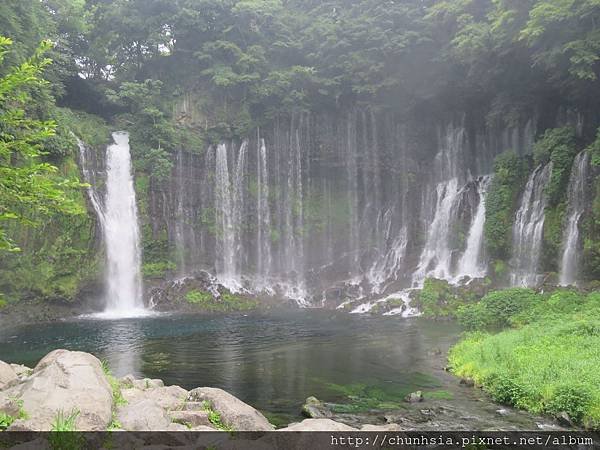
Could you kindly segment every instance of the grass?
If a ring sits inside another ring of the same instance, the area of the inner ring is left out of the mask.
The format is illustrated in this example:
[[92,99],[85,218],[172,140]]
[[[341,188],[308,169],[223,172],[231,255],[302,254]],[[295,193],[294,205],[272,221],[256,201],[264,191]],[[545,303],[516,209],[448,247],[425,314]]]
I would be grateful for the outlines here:
[[234,431],[233,427],[227,425],[223,422],[220,414],[212,408],[211,404],[207,401],[203,401],[202,404],[203,410],[207,412],[209,421],[215,428],[221,431]]
[[75,423],[80,413],[79,410],[74,409],[67,415],[62,410],[58,412],[52,424],[52,432],[72,432],[76,430],[76,426]]
[[207,311],[216,312],[221,312],[244,311],[255,309],[258,305],[258,301],[229,293],[220,294],[222,295],[215,299],[212,294],[206,291],[192,290],[186,293],[185,299],[188,303],[194,305]]
[[0,412],[0,431],[3,431],[10,427],[15,420],[20,419],[26,419],[30,417],[23,408],[23,400],[17,398],[17,400],[10,398],[15,402],[19,408],[19,412],[18,412],[17,416],[12,416],[3,412]]
[[106,360],[102,360],[101,365],[104,373],[110,385],[112,391],[113,397],[113,405],[114,407],[122,405],[127,404],[127,402],[122,395],[120,382],[114,377]]
[[[453,372],[459,376],[471,379],[489,393],[495,401],[512,405],[536,413],[557,415],[565,411],[574,422],[590,429],[600,429],[600,323],[600,292],[586,295],[567,290],[559,290],[551,294],[533,294],[516,307],[514,303],[515,291],[508,292],[506,304],[510,306],[502,311],[500,321],[510,324],[511,328],[495,333],[482,329],[469,334],[450,351],[449,359]],[[489,323],[489,312],[480,307],[483,321],[471,316],[470,323]],[[500,312],[501,294],[496,293],[489,309]]]
[[79,410],[74,409],[68,415],[63,411],[58,412],[52,424],[51,432],[49,436],[49,441],[50,445],[53,450],[78,450],[84,448],[85,442],[83,435],[76,432],[76,420],[80,413]]

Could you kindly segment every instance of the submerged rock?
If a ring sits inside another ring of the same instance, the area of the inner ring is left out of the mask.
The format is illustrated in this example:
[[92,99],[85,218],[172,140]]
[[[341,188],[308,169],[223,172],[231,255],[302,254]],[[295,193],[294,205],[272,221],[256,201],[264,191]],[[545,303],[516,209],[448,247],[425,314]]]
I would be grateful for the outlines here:
[[332,417],[332,413],[326,406],[326,405],[315,397],[311,396],[306,399],[305,403],[302,407],[301,411],[304,416],[310,418],[328,418]]
[[191,390],[186,400],[193,402],[208,402],[210,407],[220,414],[223,423],[237,431],[270,431],[274,428],[264,416],[255,409],[223,390],[216,388],[203,387]]
[[407,395],[404,400],[409,403],[416,403],[424,401],[424,397],[423,396],[422,391],[417,391]]
[[112,418],[112,390],[103,372],[100,361],[91,354],[64,350],[56,350],[45,356],[35,368],[32,375],[6,391],[6,396],[22,401],[24,411],[28,414],[28,418],[16,420],[8,430],[35,431],[49,431],[59,415],[66,417],[76,414],[75,425],[76,429],[82,431],[97,431],[106,429]]

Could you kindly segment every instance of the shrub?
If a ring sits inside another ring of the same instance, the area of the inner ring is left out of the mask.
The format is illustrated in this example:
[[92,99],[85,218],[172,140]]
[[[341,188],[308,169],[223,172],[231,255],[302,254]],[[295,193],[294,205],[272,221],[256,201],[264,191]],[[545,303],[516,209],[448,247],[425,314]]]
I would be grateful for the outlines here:
[[592,396],[586,386],[580,385],[560,385],[555,390],[550,398],[547,402],[545,409],[546,414],[547,413],[555,416],[565,411],[574,422],[581,423],[587,410],[592,402]]
[[525,288],[512,288],[504,290],[491,292],[484,296],[480,302],[472,305],[466,305],[459,308],[457,312],[457,316],[459,320],[466,328],[471,329],[502,328],[507,326],[511,323],[511,319],[518,314],[531,309],[541,300],[541,296],[535,293],[533,290]]
[[524,159],[520,158],[513,152],[505,152],[497,157],[494,163],[494,177],[491,183],[486,199],[485,245],[491,257],[495,259],[504,260],[510,256],[512,234],[512,220],[519,195],[526,180],[527,174],[529,168],[527,163]]

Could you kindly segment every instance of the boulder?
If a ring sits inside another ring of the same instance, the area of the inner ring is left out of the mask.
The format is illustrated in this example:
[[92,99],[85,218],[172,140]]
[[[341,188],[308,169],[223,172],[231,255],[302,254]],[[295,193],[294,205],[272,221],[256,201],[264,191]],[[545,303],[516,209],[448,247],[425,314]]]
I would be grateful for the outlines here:
[[322,418],[318,419],[306,419],[299,423],[290,424],[288,427],[277,430],[278,431],[358,431],[357,429],[339,422],[336,422],[330,419]]
[[415,403],[422,402],[424,399],[423,395],[421,391],[417,391],[407,395],[404,400],[409,403]]
[[146,399],[133,404],[128,404],[119,408],[117,412],[117,419],[125,431],[165,431],[169,429],[171,421],[165,410],[152,400]]
[[198,411],[182,410],[180,411],[172,411],[168,414],[173,422],[185,425],[190,425],[191,427],[202,426],[211,426],[207,411]]
[[17,383],[19,379],[17,374],[11,366],[11,365],[4,362],[0,360],[0,390],[6,389],[13,385]]
[[18,364],[10,364],[10,365],[19,378],[23,378],[30,375],[32,372],[33,374],[33,369],[30,368],[24,365]]
[[315,397],[311,396],[306,399],[304,404],[302,408],[302,413],[305,417],[312,418],[329,418],[333,415],[331,411],[319,400]]
[[14,399],[7,396],[1,393],[0,394],[0,413],[2,413],[14,417],[18,417],[20,412],[20,408],[18,404]]
[[205,431],[212,432],[217,431],[215,428],[208,426],[203,425],[199,425],[191,428],[190,431]]
[[7,396],[22,401],[24,410],[29,418],[14,422],[8,430],[35,431],[50,431],[59,413],[66,416],[76,413],[75,428],[80,431],[97,431],[106,429],[112,418],[112,390],[104,374],[100,361],[91,354],[64,350],[56,350],[45,356],[34,369],[33,373],[19,384],[5,391]]
[[361,427],[360,431],[367,432],[391,431],[403,431],[404,429],[399,425],[395,423],[390,423],[392,424],[376,425],[366,424]]
[[138,388],[122,389],[121,391],[123,398],[130,404],[135,404],[145,400],[153,400],[157,405],[166,410],[176,410],[181,408],[189,392],[178,386],[169,386],[167,387],[160,387],[143,390]]
[[193,402],[207,402],[214,410],[220,414],[222,422],[237,431],[268,431],[274,428],[265,417],[254,408],[221,389],[204,387],[205,388],[197,388],[189,392],[187,400]]

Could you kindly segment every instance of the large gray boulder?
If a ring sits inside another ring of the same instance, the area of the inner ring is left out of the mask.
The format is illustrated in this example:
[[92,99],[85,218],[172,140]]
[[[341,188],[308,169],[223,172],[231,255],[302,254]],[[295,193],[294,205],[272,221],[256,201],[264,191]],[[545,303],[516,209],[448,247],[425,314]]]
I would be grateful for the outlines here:
[[65,416],[78,412],[75,424],[76,429],[80,431],[96,431],[105,430],[111,421],[112,415],[112,390],[104,374],[100,361],[91,354],[64,350],[56,350],[45,356],[34,369],[32,375],[26,378],[19,384],[5,391],[6,396],[22,401],[23,409],[29,418],[15,421],[8,430],[15,431],[50,431],[60,412]]
[[10,364],[0,361],[0,390],[8,388],[18,382],[18,376]]
[[207,402],[211,408],[220,414],[223,423],[237,431],[269,431],[275,429],[264,416],[255,409],[222,389],[204,387],[192,390],[189,394],[187,400],[191,402]]
[[320,418],[318,419],[306,419],[299,423],[290,424],[288,427],[277,430],[278,431],[358,431],[357,429],[336,421],[325,418]]
[[129,389],[122,389],[121,392],[125,400],[130,404],[135,404],[144,400],[151,400],[165,410],[172,410],[181,409],[188,395],[188,391],[178,386],[170,386],[166,387],[158,387],[146,389],[131,388]]
[[117,419],[125,431],[165,431],[170,429],[171,421],[165,410],[152,400],[146,399],[133,404],[128,404],[119,408],[117,412]]

